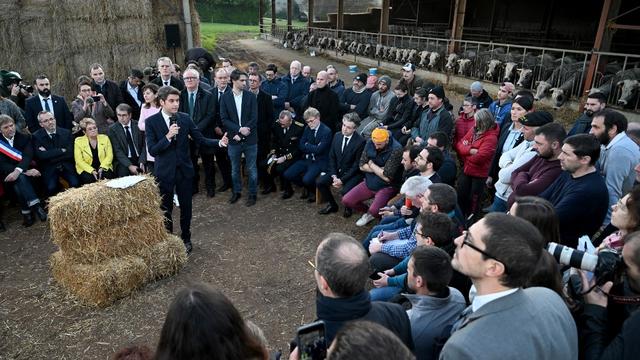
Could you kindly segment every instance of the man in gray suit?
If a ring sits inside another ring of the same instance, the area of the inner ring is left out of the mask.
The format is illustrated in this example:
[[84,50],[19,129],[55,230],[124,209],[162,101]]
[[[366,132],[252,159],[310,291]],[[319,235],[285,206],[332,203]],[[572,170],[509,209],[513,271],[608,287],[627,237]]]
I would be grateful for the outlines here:
[[440,355],[441,359],[578,359],[577,329],[568,308],[558,294],[546,288],[536,287],[521,289],[527,282],[544,250],[542,237],[535,227],[523,219],[499,213],[492,213],[473,225],[469,230],[455,240],[456,249],[452,262],[452,267],[472,279],[476,291],[471,306],[464,310],[462,318],[453,325],[453,333],[446,343]]
[[146,151],[141,133],[138,127],[137,121],[132,120],[132,108],[127,104],[121,103],[116,108],[116,113],[118,122],[113,124],[109,127],[108,135],[112,146],[115,162],[115,171],[118,177],[134,175],[144,172],[144,164],[146,161]]

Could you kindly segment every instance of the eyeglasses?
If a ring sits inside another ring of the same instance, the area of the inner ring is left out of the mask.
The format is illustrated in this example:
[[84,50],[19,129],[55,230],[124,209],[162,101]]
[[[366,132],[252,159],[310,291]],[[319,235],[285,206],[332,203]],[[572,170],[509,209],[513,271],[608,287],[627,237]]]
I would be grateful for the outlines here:
[[199,78],[196,77],[184,77],[183,79],[186,81],[193,81]]
[[461,244],[461,248],[465,245],[466,245],[471,248],[480,253],[486,257],[502,263],[505,269],[505,273],[507,273],[507,267],[505,263],[494,256],[481,249],[474,245],[470,241],[472,238],[469,231],[464,231],[463,234],[464,238]]

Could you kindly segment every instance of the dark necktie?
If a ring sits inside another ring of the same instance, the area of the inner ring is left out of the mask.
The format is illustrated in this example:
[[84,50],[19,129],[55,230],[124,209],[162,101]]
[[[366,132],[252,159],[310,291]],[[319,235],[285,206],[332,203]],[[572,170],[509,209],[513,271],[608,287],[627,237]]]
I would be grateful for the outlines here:
[[195,110],[195,93],[190,93],[189,96],[189,112],[190,116],[192,119],[193,121],[193,118]]
[[55,148],[56,146],[57,148],[57,134],[55,133],[51,133],[50,136],[52,142]]
[[45,104],[45,109],[48,113],[49,111],[50,113],[51,109],[49,105],[49,98],[43,100]]
[[345,148],[348,146],[348,143],[350,139],[346,137],[343,137],[343,141],[342,148],[341,152],[343,153]]
[[218,94],[218,100],[219,102],[221,95],[222,97],[223,92],[219,91]]
[[164,81],[164,86],[169,86],[169,81]]
[[137,157],[137,155],[135,147],[132,136],[130,130],[129,126],[125,126],[126,139],[127,141],[130,153],[130,157],[133,158]]

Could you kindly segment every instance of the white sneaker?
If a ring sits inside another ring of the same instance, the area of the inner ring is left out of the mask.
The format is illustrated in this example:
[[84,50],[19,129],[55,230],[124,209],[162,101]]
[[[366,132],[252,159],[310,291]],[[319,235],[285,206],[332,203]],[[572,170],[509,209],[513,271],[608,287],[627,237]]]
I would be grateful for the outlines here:
[[366,212],[356,221],[356,225],[359,226],[364,226],[368,224],[371,221],[375,219],[374,216],[370,215],[368,212]]
[[177,194],[174,194],[173,201],[173,202],[176,207],[180,207],[180,205],[178,199]]

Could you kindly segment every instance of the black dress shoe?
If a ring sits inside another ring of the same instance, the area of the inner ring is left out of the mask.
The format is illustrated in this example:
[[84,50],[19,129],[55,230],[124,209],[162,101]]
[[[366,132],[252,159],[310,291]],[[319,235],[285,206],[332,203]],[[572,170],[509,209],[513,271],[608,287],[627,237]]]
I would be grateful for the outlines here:
[[348,218],[352,216],[353,210],[350,208],[345,208],[343,213],[343,217],[346,218]]
[[310,196],[308,199],[307,197],[307,202],[310,203],[314,203],[316,202],[316,198],[315,195]]
[[329,204],[324,208],[318,211],[318,213],[324,215],[337,212],[338,211],[338,207],[331,204]]
[[274,192],[276,191],[275,186],[271,185],[270,185],[266,187],[265,188],[261,193],[262,195],[266,195],[272,192]]
[[199,193],[199,189],[194,187],[192,190],[192,195],[198,194]]
[[25,227],[29,227],[33,225],[35,221],[35,220],[32,214],[30,213],[28,214],[23,214],[23,221],[22,225]]
[[41,206],[36,206],[34,210],[37,216],[40,220],[40,221],[45,222],[47,219],[47,214]]
[[222,185],[215,190],[218,192],[224,192],[232,187],[226,184],[224,184]]
[[245,205],[248,207],[252,206],[256,204],[257,198],[255,195],[249,195],[248,199],[247,200]]
[[186,252],[187,254],[188,255],[192,253],[193,247],[191,242],[186,242],[185,244],[184,242]]
[[229,204],[233,204],[237,202],[241,197],[241,194],[239,193],[233,193],[233,194],[229,200]]
[[310,195],[308,190],[305,187],[305,190],[304,188],[300,197],[300,199],[305,199],[309,198]]
[[207,189],[207,196],[210,198],[215,197],[215,190],[213,189]]
[[293,191],[288,191],[286,190],[282,193],[281,198],[284,199],[288,199],[292,197],[293,195]]

